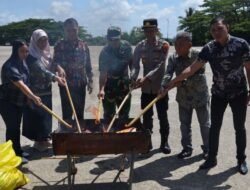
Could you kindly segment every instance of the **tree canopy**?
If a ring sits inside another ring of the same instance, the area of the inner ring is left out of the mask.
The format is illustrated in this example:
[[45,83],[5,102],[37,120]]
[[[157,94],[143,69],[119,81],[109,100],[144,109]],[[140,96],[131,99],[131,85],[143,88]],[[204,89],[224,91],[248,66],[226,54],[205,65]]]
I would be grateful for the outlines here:
[[185,17],[179,17],[179,25],[178,29],[190,32],[193,36],[193,41],[194,45],[202,45],[212,38],[209,33],[209,25],[210,21],[213,17],[221,15],[224,16],[229,23],[230,29],[230,33],[235,36],[244,38],[250,43],[250,1],[248,0],[204,0],[204,2],[201,6],[202,10],[195,10],[192,8],[187,9]]
[[[193,45],[203,45],[208,42],[211,38],[209,31],[209,24],[211,19],[217,15],[223,15],[229,23],[230,27],[230,34],[243,38],[250,42],[250,0],[204,0],[200,10],[196,10],[190,7],[185,11],[186,15],[183,17],[179,17],[179,23],[178,30],[182,30],[187,31],[191,33],[193,37]],[[17,22],[13,22],[3,26],[0,26],[0,45],[5,45],[6,43],[10,43],[17,38],[21,38],[29,41],[31,35],[34,30],[40,28],[44,29],[49,35],[50,44],[53,45],[58,39],[62,38],[64,34],[63,29],[63,22],[49,18],[47,19],[28,19],[23,21]],[[145,37],[140,27],[134,26],[130,32],[125,32],[122,34],[122,38],[128,41],[133,45],[137,44],[140,41]],[[106,36],[100,36],[94,37],[88,33],[84,26],[80,26],[79,36],[83,39],[87,41],[91,45],[104,45],[106,42]],[[158,36],[163,36],[160,32]]]
[[[60,21],[56,22],[55,20],[51,19],[28,19],[23,21],[17,22],[13,22],[3,26],[0,26],[0,44],[3,45],[7,43],[10,43],[16,39],[23,39],[29,42],[31,36],[33,31],[39,28],[43,29],[44,30],[48,33],[50,42],[52,44],[54,44],[58,39],[62,38],[64,34],[63,29],[63,22]],[[92,37],[84,28],[80,26],[79,35],[84,39]]]
[[[28,19],[23,21],[17,22],[13,22],[3,26],[0,26],[0,45],[4,45],[12,42],[16,39],[23,39],[29,42],[31,36],[33,31],[36,29],[40,28],[46,31],[49,37],[50,43],[52,46],[53,44],[64,36],[63,26],[63,22],[48,18],[49,19]],[[81,39],[83,39],[88,42],[89,45],[104,45],[106,42],[106,37],[104,36],[100,36],[94,37],[90,34],[87,31],[83,26],[80,26],[79,35]],[[135,45],[144,38],[144,35],[140,27],[133,27],[130,32],[123,32],[122,35],[122,39],[129,41],[132,45]],[[159,31],[159,36],[163,36],[162,35]]]

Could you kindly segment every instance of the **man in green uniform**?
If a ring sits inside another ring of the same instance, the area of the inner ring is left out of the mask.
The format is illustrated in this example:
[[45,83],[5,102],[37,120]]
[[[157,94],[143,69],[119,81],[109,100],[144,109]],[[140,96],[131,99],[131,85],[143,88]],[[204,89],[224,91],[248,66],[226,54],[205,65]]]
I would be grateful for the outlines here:
[[[115,115],[116,109],[121,103],[130,90],[129,83],[130,80],[128,72],[131,67],[132,59],[132,48],[130,44],[126,41],[121,39],[121,29],[118,27],[112,26],[107,29],[107,38],[108,42],[106,46],[102,50],[99,57],[99,69],[100,73],[99,80],[99,92],[98,97],[103,99],[104,115],[104,120],[107,125],[111,121],[113,116]],[[131,95],[127,100],[119,113],[119,117],[122,121],[126,121],[129,117],[130,106],[131,102]]]

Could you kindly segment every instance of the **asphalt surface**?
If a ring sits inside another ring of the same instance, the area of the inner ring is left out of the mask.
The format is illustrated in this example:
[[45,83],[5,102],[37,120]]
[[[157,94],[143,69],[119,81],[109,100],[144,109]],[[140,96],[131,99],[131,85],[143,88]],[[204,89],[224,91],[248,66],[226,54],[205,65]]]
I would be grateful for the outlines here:
[[[177,155],[182,149],[180,142],[180,134],[177,103],[175,101],[175,90],[171,90],[170,94],[169,109],[168,113],[171,130],[169,139],[172,150],[171,154],[167,155],[160,153],[158,150],[160,144],[159,125],[156,112],[154,116],[153,149],[151,153],[146,157],[136,156],[134,168],[133,187],[134,190],[161,190],[165,189],[178,190],[224,190],[228,189],[237,190],[245,190],[250,189],[249,173],[243,176],[237,172],[237,167],[235,139],[231,110],[228,107],[225,113],[220,138],[220,144],[218,158],[218,165],[214,168],[208,171],[198,171],[199,166],[204,161],[201,156],[201,136],[195,112],[194,111],[192,124],[193,144],[194,151],[192,157],[182,160],[178,159]],[[72,189],[99,190],[97,189],[106,190],[119,190],[128,189],[129,166],[129,162],[125,162],[125,171],[118,176],[118,170],[120,166],[121,155],[106,155],[90,156],[82,155],[76,159],[76,166],[78,170],[75,176],[75,185]],[[31,181],[21,189],[30,190],[55,190],[68,189],[67,182],[67,159],[64,157],[54,159],[52,149],[46,152],[41,153],[32,148],[33,142],[21,136],[21,142],[23,149],[31,154],[30,160],[28,164],[22,166],[21,169]],[[97,92],[98,86],[98,57],[101,47],[90,47],[91,56],[94,74],[94,90],[92,94],[86,96],[86,109],[90,106],[98,106]],[[136,90],[132,92],[132,104],[130,116],[135,118],[140,112],[140,90]],[[61,110],[60,99],[57,85],[53,83],[53,110],[61,116]],[[11,47],[0,47],[0,66],[7,59],[10,54]],[[1,117],[0,120],[0,143],[5,142],[5,126]],[[250,138],[249,122],[250,115],[248,110],[246,124],[248,140]],[[208,64],[206,72],[210,88],[211,86],[211,71]],[[94,119],[93,114],[85,110],[85,118]],[[53,131],[58,127],[57,121],[53,118]],[[249,163],[250,150],[247,147],[247,160]],[[172,46],[169,53],[174,51]],[[249,140],[247,146],[250,145]]]

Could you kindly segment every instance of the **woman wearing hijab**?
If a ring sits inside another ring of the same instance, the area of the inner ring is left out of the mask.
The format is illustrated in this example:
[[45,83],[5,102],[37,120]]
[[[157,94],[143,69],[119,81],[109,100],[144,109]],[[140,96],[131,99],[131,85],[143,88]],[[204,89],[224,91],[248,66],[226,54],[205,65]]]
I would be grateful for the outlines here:
[[[29,49],[29,55],[27,59],[27,64],[30,71],[30,87],[34,93],[40,97],[45,105],[51,109],[52,107],[52,82],[57,81],[60,85],[64,85],[64,79],[54,74],[57,68],[53,67],[47,33],[44,30],[38,29],[33,32],[31,37]],[[41,152],[47,150],[51,146],[50,141],[50,134],[52,131],[52,116],[48,113],[37,106],[31,103],[27,108],[24,113],[23,128],[23,135],[31,140],[35,140],[34,148]]]
[[1,76],[2,84],[0,87],[0,112],[4,121],[6,125],[6,140],[12,140],[14,152],[19,156],[22,157],[22,164],[29,162],[25,157],[29,157],[29,154],[23,151],[21,147],[20,140],[20,125],[24,107],[27,103],[27,99],[31,99],[37,106],[41,105],[41,100],[38,96],[34,95],[32,91],[28,88],[29,82],[29,71],[25,60],[28,54],[28,48],[25,42],[20,40],[18,40],[13,42],[12,49],[12,53],[10,57],[3,65],[1,72]]

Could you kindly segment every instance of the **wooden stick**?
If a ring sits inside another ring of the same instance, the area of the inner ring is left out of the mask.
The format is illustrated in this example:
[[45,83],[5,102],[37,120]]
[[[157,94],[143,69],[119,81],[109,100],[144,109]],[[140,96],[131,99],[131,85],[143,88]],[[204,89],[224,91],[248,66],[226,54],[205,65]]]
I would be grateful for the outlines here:
[[[67,155],[52,155],[54,156],[42,157],[39,159],[66,159],[67,157]],[[79,156],[72,156],[75,158],[79,158]]]
[[64,125],[69,128],[72,128],[72,126],[70,125],[62,119],[54,112],[46,106],[43,104],[42,103],[41,107],[48,112],[57,119]]
[[167,91],[163,94],[162,95],[160,94],[152,101],[147,105],[137,117],[132,120],[129,124],[125,125],[125,127],[130,127],[144,114],[147,110],[153,106],[153,104],[157,102],[157,101],[165,96],[166,96],[167,92],[178,85],[180,83],[176,83],[175,85],[168,89],[168,91]]
[[78,119],[76,113],[73,103],[70,92],[68,86],[67,82],[65,82],[65,86],[69,100],[73,113],[74,117],[76,121],[77,127],[79,133],[82,133]]
[[130,90],[123,100],[121,104],[120,104],[118,109],[117,110],[110,123],[106,131],[106,132],[110,132],[109,131],[111,128],[114,122],[116,117],[117,117],[119,113],[126,101],[129,97],[133,89],[130,89]]
[[125,127],[130,127],[144,114],[147,110],[148,112],[148,109],[152,107],[154,103],[155,103],[160,99],[163,97],[160,95],[159,95],[147,105],[137,117],[132,120],[129,124],[125,125]]
[[131,127],[131,128],[124,129],[116,132],[117,133],[129,133],[137,130],[136,129],[135,127]]
[[99,98],[98,105],[98,112],[96,113],[96,117],[95,124],[100,124],[101,113],[102,103],[102,98]]

